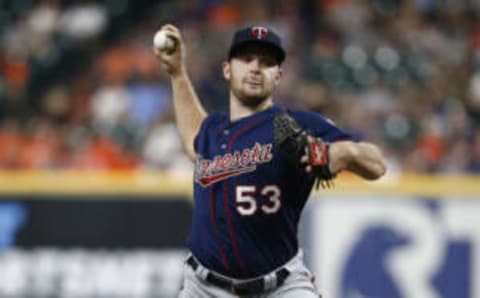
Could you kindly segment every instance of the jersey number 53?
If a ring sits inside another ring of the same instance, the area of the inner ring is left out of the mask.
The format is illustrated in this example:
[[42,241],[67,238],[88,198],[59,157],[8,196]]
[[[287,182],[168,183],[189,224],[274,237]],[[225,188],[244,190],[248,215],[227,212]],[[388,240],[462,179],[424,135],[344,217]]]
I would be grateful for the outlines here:
[[[272,214],[277,213],[281,206],[281,199],[280,201],[281,191],[277,185],[267,185],[262,188],[257,192],[257,187],[253,185],[242,185],[236,187],[236,193],[235,197],[236,205],[236,209],[239,214],[243,216],[250,216],[254,215],[259,208],[264,214]],[[259,194],[267,200],[262,204],[260,206],[255,197],[255,196]]]

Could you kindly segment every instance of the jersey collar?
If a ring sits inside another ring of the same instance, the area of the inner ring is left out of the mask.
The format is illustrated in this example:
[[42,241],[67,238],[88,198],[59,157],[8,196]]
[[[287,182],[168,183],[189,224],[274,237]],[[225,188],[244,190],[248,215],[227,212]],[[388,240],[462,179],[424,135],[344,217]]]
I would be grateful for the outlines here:
[[237,125],[241,125],[245,123],[249,122],[255,119],[266,117],[276,114],[284,110],[284,109],[277,104],[274,103],[273,105],[266,109],[248,116],[238,119],[234,121],[230,121],[230,118],[228,114],[226,115],[225,116],[226,123],[226,127],[232,127]]

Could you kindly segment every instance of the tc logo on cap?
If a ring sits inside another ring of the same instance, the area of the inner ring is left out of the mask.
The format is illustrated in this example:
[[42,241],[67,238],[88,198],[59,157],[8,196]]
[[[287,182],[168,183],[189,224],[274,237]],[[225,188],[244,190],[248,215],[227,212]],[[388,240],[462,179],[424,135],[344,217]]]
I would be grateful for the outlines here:
[[251,34],[258,39],[262,39],[267,37],[268,33],[268,29],[265,27],[253,27],[251,30]]

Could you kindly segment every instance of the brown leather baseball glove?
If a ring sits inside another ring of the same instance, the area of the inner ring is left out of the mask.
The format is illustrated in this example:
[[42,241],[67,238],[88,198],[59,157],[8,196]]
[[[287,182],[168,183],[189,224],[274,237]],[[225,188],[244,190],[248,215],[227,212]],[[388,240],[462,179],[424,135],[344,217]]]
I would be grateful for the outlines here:
[[[282,150],[288,156],[290,161],[300,167],[304,167],[309,164],[311,168],[310,174],[316,178],[316,187],[321,186],[325,188],[333,186],[333,179],[337,176],[331,173],[329,163],[329,143],[325,142],[320,138],[314,136],[301,128],[295,120],[291,116],[286,113],[282,113],[275,116],[273,123],[274,137],[274,145]],[[304,155],[308,155],[308,164],[301,163],[300,160]]]

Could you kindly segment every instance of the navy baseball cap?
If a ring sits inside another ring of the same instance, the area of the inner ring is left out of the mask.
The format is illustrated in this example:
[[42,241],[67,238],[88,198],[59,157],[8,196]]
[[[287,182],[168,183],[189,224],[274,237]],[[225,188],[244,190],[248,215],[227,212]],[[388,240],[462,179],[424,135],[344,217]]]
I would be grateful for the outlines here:
[[229,60],[247,46],[254,44],[258,44],[264,46],[268,49],[271,50],[277,61],[279,65],[285,60],[286,54],[283,48],[281,40],[279,36],[272,30],[266,27],[258,26],[250,26],[236,31],[233,37],[228,57]]

